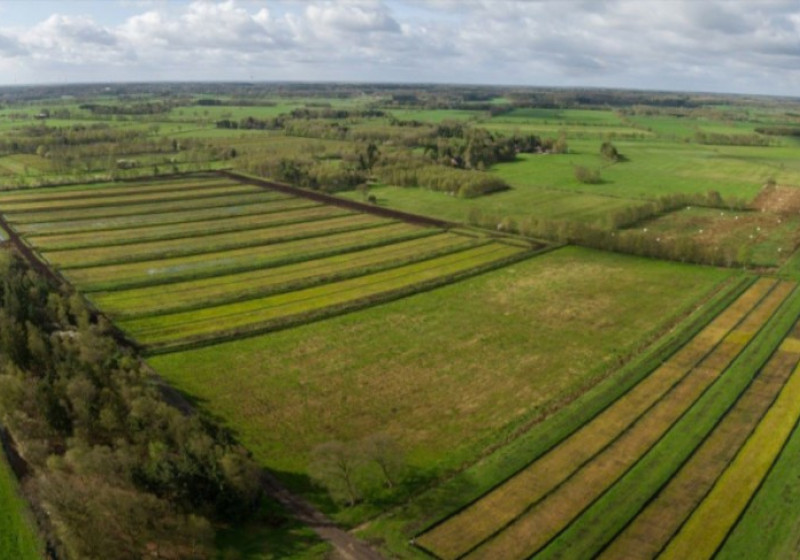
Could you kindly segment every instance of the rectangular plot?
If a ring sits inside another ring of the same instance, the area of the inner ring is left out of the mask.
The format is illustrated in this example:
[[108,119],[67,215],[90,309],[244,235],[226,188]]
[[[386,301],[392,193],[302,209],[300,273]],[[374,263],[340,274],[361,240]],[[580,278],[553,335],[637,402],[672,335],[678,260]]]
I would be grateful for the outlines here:
[[223,217],[212,220],[197,221],[104,231],[100,232],[96,231],[51,235],[29,235],[25,237],[41,251],[71,249],[117,245],[172,239],[191,236],[247,230],[265,226],[289,224],[339,216],[355,214],[355,211],[320,204],[309,208],[291,209],[285,211],[252,215]]
[[651,501],[658,490],[664,488],[680,469],[713,434],[713,432],[741,399],[747,399],[746,393],[759,369],[768,361],[778,346],[779,340],[792,326],[800,310],[800,297],[794,291],[782,304],[746,351],[699,397],[646,454],[642,455],[621,477],[578,516],[550,543],[536,554],[537,558],[573,557],[578,558],[594,557],[611,538],[620,531]]
[[213,337],[219,334],[261,326],[272,321],[370,298],[410,286],[459,273],[522,252],[520,248],[497,244],[491,244],[477,248],[357,278],[244,302],[161,316],[120,322],[120,327],[142,344],[167,344],[200,337]]
[[64,269],[89,267],[110,264],[114,264],[213,252],[317,236],[364,228],[391,222],[387,219],[368,214],[356,214],[339,217],[333,217],[323,220],[278,226],[270,226],[249,230],[141,243],[82,249],[54,251],[44,253],[45,258],[52,264]]
[[276,291],[283,286],[290,286],[294,289],[363,270],[373,272],[370,267],[404,264],[446,252],[459,250],[483,242],[448,233],[443,233],[435,236],[396,243],[372,249],[306,261],[289,265],[203,279],[114,292],[101,292],[93,294],[92,301],[111,316],[137,317],[177,311],[254,297]]
[[229,179],[217,177],[208,177],[204,178],[188,178],[176,180],[142,182],[138,184],[126,183],[103,183],[92,185],[81,185],[62,187],[46,187],[0,192],[0,206],[6,203],[58,200],[65,200],[78,197],[95,196],[109,196],[142,193],[189,188],[198,188],[222,186],[237,183]]
[[545,455],[481,499],[417,539],[417,543],[445,559],[458,558],[515,519],[589,460],[665,394],[723,339],[725,335],[751,312],[753,308],[776,283],[770,280],[759,280],[708,325],[691,341],[629,392]]
[[778,397],[730,465],[722,474],[710,492],[671,541],[660,558],[668,559],[699,558],[711,558],[734,526],[779,454],[785,442],[800,419],[800,367],[797,367]]
[[233,206],[243,204],[250,204],[278,199],[286,196],[264,191],[254,192],[250,191],[242,194],[221,196],[199,197],[180,201],[104,207],[88,209],[64,210],[54,210],[47,212],[36,212],[6,215],[7,220],[13,224],[27,224],[41,222],[50,222],[67,221],[90,218],[101,218],[121,216],[140,215],[155,213],[170,213],[183,210]]
[[394,242],[401,239],[428,236],[440,230],[422,228],[403,223],[397,223],[363,231],[350,232],[312,239],[207,254],[88,268],[65,271],[65,276],[83,291],[94,291],[137,287],[212,276],[299,261]]
[[698,505],[761,419],[798,364],[800,354],[778,351],[731,411],[669,483],[603,552],[601,557],[609,560],[620,557],[648,559],[656,557],[684,521]]
[[103,232],[117,230],[133,230],[154,225],[164,225],[223,219],[242,216],[250,216],[303,208],[319,207],[319,203],[304,199],[285,196],[271,198],[262,203],[228,206],[221,206],[212,208],[128,216],[106,217],[26,224],[15,224],[15,229],[29,238],[36,235],[67,234],[89,232]]
[[0,208],[5,213],[11,215],[42,212],[109,207],[121,205],[182,200],[187,200],[193,198],[207,198],[229,194],[238,194],[262,192],[258,187],[230,182],[230,183],[211,188],[183,188],[178,191],[174,190],[113,196],[86,197],[28,202],[7,202],[0,199]]
[[[713,351],[708,359],[697,366],[678,384],[605,449],[582,467],[575,474],[495,537],[467,556],[470,558],[525,558],[535,553],[562,530],[645,454],[719,377],[724,369],[733,361],[741,347],[723,344]],[[757,317],[764,325],[794,287],[791,283],[780,283],[736,328],[755,328],[752,318]],[[705,366],[706,361],[713,361],[714,367]],[[714,358],[718,354],[725,356],[727,360]]]

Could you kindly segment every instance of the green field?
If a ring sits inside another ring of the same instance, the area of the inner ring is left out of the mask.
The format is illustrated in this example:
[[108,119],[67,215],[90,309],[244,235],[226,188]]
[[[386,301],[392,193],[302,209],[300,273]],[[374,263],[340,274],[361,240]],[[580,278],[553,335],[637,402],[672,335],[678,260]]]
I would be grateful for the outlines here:
[[4,456],[0,453],[0,558],[27,560],[42,560],[44,551],[42,544],[34,526],[27,504],[20,496],[16,480]]
[[[418,538],[416,543],[441,558],[593,557],[602,551],[607,558],[631,555],[652,559],[663,547],[677,559],[695,555],[701,542],[708,548],[697,557],[709,558],[723,541],[756,491],[797,421],[800,409],[790,404],[799,378],[795,369],[800,359],[794,326],[800,302],[794,285],[762,279],[695,337],[693,341],[591,421],[518,474]],[[736,495],[733,508],[729,498]]]
[[[150,359],[150,364],[180,389],[207,403],[208,408],[228,421],[262,462],[279,472],[303,475],[309,450],[316,444],[333,439],[349,440],[384,429],[399,439],[407,450],[411,466],[428,475],[443,473],[475,458],[483,450],[576,393],[591,387],[619,363],[663,330],[665,325],[728,276],[724,271],[655,262],[571,248],[560,250],[466,281],[375,308],[265,336]],[[667,302],[682,302],[658,322],[652,322],[653,313]],[[611,310],[626,321],[609,320]],[[633,285],[647,287],[631,291]]]
[[[283,84],[266,92],[257,83],[225,88],[218,84],[190,94],[184,86],[166,96],[98,94],[109,114],[95,113],[82,96],[5,103],[0,110],[0,213],[21,239],[116,326],[161,377],[223,424],[283,483],[392,558],[594,558],[792,558],[800,555],[798,454],[800,450],[800,170],[800,108],[795,100],[649,92],[431,86],[319,86]],[[335,551],[268,503],[246,524],[222,525],[216,541],[220,558],[326,558]],[[362,500],[350,508],[316,483],[314,457],[322,443],[340,442],[365,454],[365,441],[384,436],[400,447],[404,469],[396,485],[360,464],[366,480]],[[39,557],[37,538],[15,536],[30,528],[26,513],[0,507],[0,558]],[[299,192],[255,185],[258,177],[367,203],[359,208]],[[0,503],[24,506],[0,462]],[[374,206],[438,218],[454,224],[442,227],[378,210]],[[446,192],[484,180],[467,199]],[[600,153],[604,142],[612,142],[621,158]],[[41,119],[44,107],[59,115]]]

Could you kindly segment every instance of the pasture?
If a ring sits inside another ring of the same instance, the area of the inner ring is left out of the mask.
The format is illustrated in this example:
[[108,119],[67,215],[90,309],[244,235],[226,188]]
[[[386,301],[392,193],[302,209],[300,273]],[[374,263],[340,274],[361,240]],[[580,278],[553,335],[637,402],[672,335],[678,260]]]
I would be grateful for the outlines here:
[[[151,358],[149,362],[177,388],[203,401],[209,410],[225,419],[263,463],[297,484],[297,490],[309,491],[305,476],[309,451],[317,444],[334,439],[347,441],[383,430],[400,440],[412,468],[422,480],[438,477],[473,459],[591,387],[661,334],[730,276],[726,271],[657,262],[567,247],[474,278],[377,307],[263,336]],[[659,312],[670,301],[670,313]]]

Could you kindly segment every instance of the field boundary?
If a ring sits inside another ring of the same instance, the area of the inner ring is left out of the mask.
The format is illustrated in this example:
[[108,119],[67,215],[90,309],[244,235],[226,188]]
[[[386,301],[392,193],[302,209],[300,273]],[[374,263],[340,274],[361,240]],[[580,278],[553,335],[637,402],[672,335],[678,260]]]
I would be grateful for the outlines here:
[[304,189],[286,184],[271,181],[236,172],[225,170],[218,170],[218,174],[241,182],[292,195],[309,199],[327,204],[351,209],[384,217],[397,219],[418,225],[433,226],[448,229],[459,225],[457,223],[392,209],[341,198],[321,192]]

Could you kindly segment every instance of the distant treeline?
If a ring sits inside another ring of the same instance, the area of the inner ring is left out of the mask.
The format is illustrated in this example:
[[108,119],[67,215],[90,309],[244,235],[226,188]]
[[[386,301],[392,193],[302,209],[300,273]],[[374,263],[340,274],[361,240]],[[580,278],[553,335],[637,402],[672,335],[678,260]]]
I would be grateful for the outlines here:
[[768,127],[759,127],[755,128],[755,131],[761,134],[770,135],[781,136],[800,137],[800,128],[795,127],[779,126],[770,126]]

